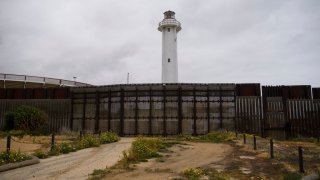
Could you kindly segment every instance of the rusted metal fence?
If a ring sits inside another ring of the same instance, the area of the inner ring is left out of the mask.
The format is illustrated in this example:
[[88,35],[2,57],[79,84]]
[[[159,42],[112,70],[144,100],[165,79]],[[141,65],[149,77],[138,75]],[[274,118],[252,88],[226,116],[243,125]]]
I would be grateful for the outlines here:
[[264,127],[264,136],[274,137],[275,138],[280,139],[284,139],[286,135],[286,128],[285,130],[286,124],[286,104],[283,98],[281,97],[267,97],[266,99],[265,97],[264,115],[264,119],[263,123]]
[[291,136],[304,136],[319,137],[320,135],[320,99],[315,100],[303,99],[305,100],[299,99],[301,100],[291,100],[287,101],[288,106],[288,125],[289,123],[291,129],[290,133],[292,133]]
[[262,133],[262,117],[261,101],[261,97],[257,96],[249,96],[245,97],[236,97],[236,130],[239,132],[245,132],[245,133],[261,135]]
[[10,88],[6,89],[0,89],[0,99],[21,99],[19,100],[26,99],[70,99],[70,89],[68,88],[28,88],[24,89],[20,88]]
[[[281,139],[299,136],[308,136],[319,137],[320,121],[320,99],[312,99],[310,86],[263,86],[261,95],[260,84],[132,84],[128,85],[116,85],[61,89],[0,89],[0,127],[3,127],[4,113],[9,111],[23,104],[35,106],[45,111],[50,116],[50,129],[57,132],[61,127],[68,127],[74,130],[84,130],[93,132],[104,131],[114,131],[121,135],[174,135],[182,133],[198,135],[221,129],[236,131]],[[68,99],[44,99],[46,98],[70,98]],[[12,97],[21,99],[13,100]],[[316,93],[312,97],[318,97]],[[33,98],[44,98],[37,100]]]
[[76,130],[89,130],[93,131],[104,130],[110,130],[118,133],[121,135],[135,135],[139,134],[152,135],[174,135],[184,133],[197,135],[220,129],[234,130],[235,106],[235,84],[173,84],[168,85],[156,84],[152,85],[125,85],[84,88],[73,89],[72,104],[72,128]]
[[0,127],[2,128],[4,125],[5,117],[5,113],[12,111],[18,107],[18,106],[25,105],[36,107],[44,111],[48,115],[49,119],[49,126],[51,131],[58,131],[63,127],[69,128],[67,127],[71,126],[69,125],[70,121],[70,113],[71,101],[68,99],[60,99],[52,100],[54,99],[49,100],[43,99],[41,100],[0,100]]

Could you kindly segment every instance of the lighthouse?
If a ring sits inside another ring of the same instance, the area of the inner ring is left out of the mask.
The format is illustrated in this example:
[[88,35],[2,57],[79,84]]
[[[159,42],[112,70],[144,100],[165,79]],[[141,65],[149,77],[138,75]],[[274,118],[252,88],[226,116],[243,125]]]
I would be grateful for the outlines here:
[[164,13],[164,18],[159,24],[158,30],[163,33],[162,34],[162,83],[178,83],[178,66],[177,47],[177,33],[181,30],[181,26],[180,22],[175,19],[175,12],[171,11],[167,11],[165,12]]

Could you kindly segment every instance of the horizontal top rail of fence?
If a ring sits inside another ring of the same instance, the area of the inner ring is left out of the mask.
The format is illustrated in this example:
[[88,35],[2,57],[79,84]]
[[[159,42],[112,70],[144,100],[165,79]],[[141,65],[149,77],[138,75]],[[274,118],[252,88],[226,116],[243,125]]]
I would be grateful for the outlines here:
[[34,76],[24,75],[10,74],[6,74],[0,73],[0,80],[6,81],[10,81],[29,82],[46,84],[52,84],[62,86],[78,87],[83,86],[91,86],[90,84],[74,81],[60,79],[54,78],[44,77]]

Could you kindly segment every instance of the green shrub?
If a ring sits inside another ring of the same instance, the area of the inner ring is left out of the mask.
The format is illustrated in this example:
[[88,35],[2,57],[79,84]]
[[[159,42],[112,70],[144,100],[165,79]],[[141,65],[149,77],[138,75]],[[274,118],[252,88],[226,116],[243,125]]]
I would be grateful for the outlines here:
[[62,143],[59,145],[59,149],[61,153],[66,154],[70,152],[73,152],[77,150],[75,146],[69,143]]
[[205,175],[203,170],[199,168],[194,168],[196,169],[190,168],[185,169],[182,173],[182,175],[188,179],[189,180],[196,180],[200,179],[203,175]]
[[285,174],[284,173],[283,179],[286,180],[298,180],[302,179],[302,174],[295,172],[289,172]]
[[0,165],[8,164],[9,163],[14,163],[23,161],[27,160],[32,159],[32,157],[23,153],[19,152],[21,151],[16,152],[14,151],[10,151],[9,153],[5,152],[1,152],[0,155]]
[[52,156],[56,156],[62,154],[67,154],[67,153],[76,151],[77,149],[74,144],[68,143],[64,143],[66,142],[62,143],[58,145],[54,145],[54,147],[50,149],[50,152],[49,150],[48,155]]
[[127,151],[123,151],[123,158],[113,167],[116,168],[131,170],[130,164],[135,163],[141,161],[146,161],[146,159],[155,157],[159,157],[161,156],[157,153],[163,148],[167,148],[164,140],[159,138],[153,138],[137,137],[133,142],[131,148]]
[[132,151],[137,159],[138,160],[143,160],[148,158],[157,157],[159,156],[158,152],[160,149],[165,147],[164,142],[162,139],[158,138],[150,138],[138,137],[132,144]]
[[100,138],[100,143],[103,144],[109,143],[116,142],[120,140],[119,136],[115,133],[113,132],[105,132],[101,134],[99,140]]
[[75,145],[76,149],[82,149],[92,147],[96,147],[100,146],[100,140],[97,138],[93,136],[95,135],[88,134],[83,137],[83,138],[78,140]]
[[48,118],[46,114],[44,112],[37,108],[29,106],[23,105],[17,108],[14,112],[7,113],[5,119],[6,119],[6,123],[5,127],[9,130],[13,129],[18,130],[22,130],[30,133],[36,135],[44,134],[48,134],[49,133],[48,129]]
[[41,150],[37,150],[32,154],[35,156],[41,159],[43,159],[48,158],[48,154],[45,152]]
[[56,156],[61,154],[60,147],[61,146],[55,145],[54,144],[53,148],[50,149],[48,153],[49,156]]

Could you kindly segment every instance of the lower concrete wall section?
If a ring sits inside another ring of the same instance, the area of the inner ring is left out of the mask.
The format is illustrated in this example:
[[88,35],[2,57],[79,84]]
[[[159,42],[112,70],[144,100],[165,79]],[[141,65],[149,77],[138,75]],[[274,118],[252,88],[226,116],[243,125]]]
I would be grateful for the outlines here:
[[116,132],[122,135],[135,135],[139,134],[148,135],[174,135],[184,133],[197,135],[220,129],[235,130],[235,84],[143,84],[141,85],[119,85],[79,88],[75,88],[71,89],[72,93],[72,122],[71,126],[73,130],[84,130],[94,132],[101,130],[103,131],[108,130]]

